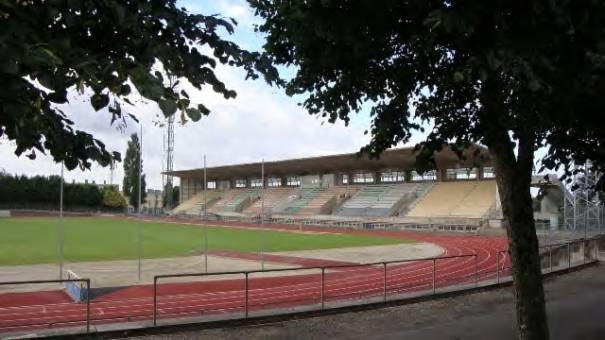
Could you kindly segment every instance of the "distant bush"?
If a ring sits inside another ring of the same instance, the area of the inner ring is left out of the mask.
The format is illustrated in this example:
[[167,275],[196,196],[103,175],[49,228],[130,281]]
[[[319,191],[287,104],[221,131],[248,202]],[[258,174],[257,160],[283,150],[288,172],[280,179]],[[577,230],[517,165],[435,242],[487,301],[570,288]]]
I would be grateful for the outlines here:
[[[43,207],[53,209],[58,209],[59,205],[60,191],[60,184],[61,180],[59,176],[37,176],[31,177],[14,175],[14,176],[0,173],[0,205],[7,207]],[[101,208],[103,201],[103,194],[100,188],[92,184],[64,183],[64,207],[97,208]]]
[[126,199],[115,188],[111,187],[105,187],[102,191],[103,196],[102,203],[104,207],[111,209],[118,209],[126,207],[127,205]]

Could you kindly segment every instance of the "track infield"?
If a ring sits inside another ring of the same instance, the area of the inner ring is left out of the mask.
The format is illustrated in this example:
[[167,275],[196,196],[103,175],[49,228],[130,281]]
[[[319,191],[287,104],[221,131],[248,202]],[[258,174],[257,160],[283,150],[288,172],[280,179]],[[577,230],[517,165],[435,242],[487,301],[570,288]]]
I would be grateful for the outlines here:
[[[141,230],[143,257],[147,259],[198,255],[204,246],[204,229],[197,225],[193,225],[156,221],[138,221],[129,219],[102,217],[72,217],[64,219],[64,255],[67,262],[123,260],[137,259],[138,230]],[[290,230],[269,230],[229,228],[218,226],[211,226],[206,228],[208,239],[208,251],[257,252],[261,246],[264,252],[279,252],[386,245],[417,242],[411,239],[352,234],[298,232]],[[57,263],[60,223],[58,218],[41,218],[18,218],[0,219],[0,250],[0,266]]]

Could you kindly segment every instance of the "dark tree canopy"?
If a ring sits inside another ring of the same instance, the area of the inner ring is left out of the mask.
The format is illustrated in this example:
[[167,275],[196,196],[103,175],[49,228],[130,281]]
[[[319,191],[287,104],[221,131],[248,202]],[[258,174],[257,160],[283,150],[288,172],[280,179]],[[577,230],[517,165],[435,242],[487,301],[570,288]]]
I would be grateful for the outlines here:
[[[31,177],[23,176],[11,176],[0,172],[0,206],[9,209],[43,209],[58,210],[59,208],[61,177],[57,176],[35,176]],[[103,194],[97,185],[85,183],[64,183],[64,204],[66,208],[71,210],[92,209],[96,210],[102,206]]]
[[68,93],[78,92],[89,99],[93,110],[108,108],[112,121],[123,118],[124,114],[137,114],[131,111],[136,92],[146,99],[157,103],[166,117],[180,112],[181,116],[196,121],[211,111],[204,104],[191,102],[187,92],[163,80],[167,74],[186,81],[198,90],[209,88],[227,98],[233,98],[237,94],[216,77],[214,70],[218,64],[242,68],[251,79],[262,75],[269,84],[276,80],[276,70],[259,54],[246,51],[220,36],[221,32],[232,33],[236,22],[214,15],[209,16],[189,13],[184,9],[177,8],[174,0],[114,0],[100,1],[78,0],[0,0],[0,77],[3,89],[0,93],[0,135],[16,142],[16,155],[27,153],[30,158],[35,158],[35,152],[49,152],[57,162],[64,161],[68,169],[90,167],[92,160],[104,165],[120,157],[118,153],[110,153],[102,142],[89,133],[76,129],[67,115],[55,107],[68,101]]
[[[298,71],[287,84],[288,94],[308,94],[303,106],[312,114],[321,114],[332,122],[339,118],[348,122],[351,113],[361,111],[361,103],[372,103],[371,145],[365,150],[377,153],[395,144],[408,141],[412,132],[422,127],[412,121],[413,116],[435,123],[426,146],[439,147],[445,142],[480,142],[488,145],[489,125],[496,120],[501,131],[513,131],[512,143],[524,130],[531,134],[536,146],[546,145],[550,148],[543,164],[549,168],[590,159],[599,165],[605,163],[605,126],[600,123],[605,105],[603,73],[605,69],[605,4],[601,1],[519,1],[458,2],[428,1],[278,1],[250,0],[251,4],[265,21],[258,29],[268,35],[265,48],[276,64],[297,65]],[[488,111],[485,95],[488,87],[499,107],[497,117],[489,112],[481,119],[481,111]],[[411,114],[411,105],[417,109]]]
[[352,114],[361,110],[364,104],[372,106],[371,143],[361,150],[377,156],[388,147],[410,140],[413,132],[431,126],[427,139],[418,145],[421,161],[429,160],[435,151],[448,144],[461,148],[477,142],[486,145],[493,159],[512,260],[519,336],[525,339],[549,338],[530,190],[536,150],[543,146],[548,150],[540,163],[547,169],[564,168],[567,175],[575,171],[573,166],[591,160],[595,171],[605,171],[605,126],[602,122],[605,109],[605,2],[597,0],[581,1],[558,0],[548,1],[489,1],[385,0],[381,1],[331,0],[290,1],[286,0],[249,0],[257,15],[265,20],[257,29],[266,35],[265,50],[275,64],[295,66],[296,74],[286,82],[287,94],[303,96],[303,105],[310,114],[320,115],[333,122],[339,119],[348,122]]

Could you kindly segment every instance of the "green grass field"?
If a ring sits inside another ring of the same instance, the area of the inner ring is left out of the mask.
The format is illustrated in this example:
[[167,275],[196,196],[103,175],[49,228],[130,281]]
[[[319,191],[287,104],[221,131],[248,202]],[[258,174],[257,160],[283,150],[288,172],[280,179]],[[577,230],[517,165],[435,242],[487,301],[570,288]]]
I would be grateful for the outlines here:
[[[201,252],[204,242],[203,228],[196,226],[149,222],[140,222],[107,218],[66,218],[64,226],[64,253],[66,261],[71,262],[133,259],[137,258],[137,229],[142,228],[143,258],[158,258],[190,255]],[[264,251],[269,252],[335,248],[391,244],[411,242],[407,240],[383,237],[372,237],[344,234],[300,234],[276,231],[232,229],[217,227],[208,227],[208,250],[226,250],[246,252],[257,252],[261,243]],[[55,218],[10,218],[0,220],[0,265],[56,263],[58,259],[59,219]]]

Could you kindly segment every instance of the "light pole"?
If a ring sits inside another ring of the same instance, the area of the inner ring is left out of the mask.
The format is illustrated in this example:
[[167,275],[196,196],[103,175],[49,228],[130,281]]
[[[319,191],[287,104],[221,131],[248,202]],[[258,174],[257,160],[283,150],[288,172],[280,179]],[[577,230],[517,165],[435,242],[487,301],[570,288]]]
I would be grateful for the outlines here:
[[[261,181],[262,185],[261,190],[261,228],[265,227],[264,226],[264,198],[265,190],[264,169],[264,159],[262,159],[261,166]],[[261,270],[265,271],[264,270],[264,260],[262,242],[262,236],[261,239],[260,253],[261,257]]]
[[63,278],[64,256],[64,221],[63,214],[64,178],[64,162],[61,162],[61,169],[60,192],[60,211],[59,220],[60,224],[59,229],[59,279],[62,280]]
[[203,156],[204,173],[203,180],[204,178],[203,189],[203,195],[204,203],[203,209],[204,217],[203,221],[204,241],[204,258],[205,264],[204,268],[206,273],[208,270],[208,255],[207,257],[208,249],[208,245],[207,222],[207,174],[206,155]]

